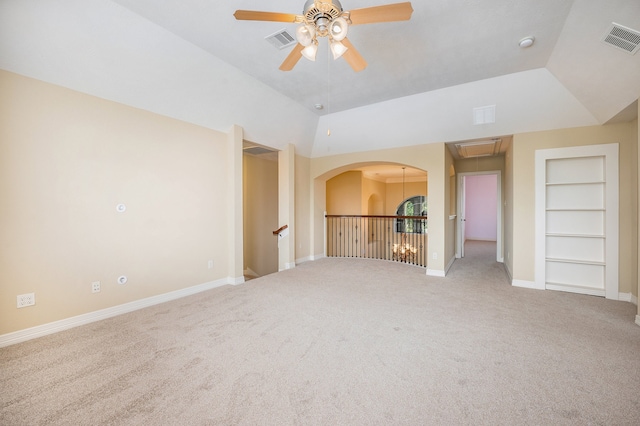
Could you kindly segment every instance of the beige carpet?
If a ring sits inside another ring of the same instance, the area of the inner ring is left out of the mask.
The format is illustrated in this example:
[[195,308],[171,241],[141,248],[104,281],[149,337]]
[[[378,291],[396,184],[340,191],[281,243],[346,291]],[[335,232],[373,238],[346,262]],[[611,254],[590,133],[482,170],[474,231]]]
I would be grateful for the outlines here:
[[363,259],[328,259],[302,264],[295,269],[255,279],[241,286],[221,288],[24,343],[0,349],[0,425],[158,424],[381,425],[397,424],[610,425],[640,425],[640,328],[633,323],[637,307],[628,303],[560,292],[520,289],[509,286],[502,264],[495,263],[495,246],[489,243],[468,244],[466,258],[456,261],[447,278],[427,277],[423,268],[389,262]]

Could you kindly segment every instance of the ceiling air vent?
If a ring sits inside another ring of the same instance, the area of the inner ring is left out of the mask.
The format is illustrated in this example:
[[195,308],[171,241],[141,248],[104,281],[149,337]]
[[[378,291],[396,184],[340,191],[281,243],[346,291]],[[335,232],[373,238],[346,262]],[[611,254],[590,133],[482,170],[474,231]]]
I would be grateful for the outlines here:
[[623,26],[616,23],[612,23],[607,32],[602,39],[602,41],[616,48],[624,51],[630,54],[635,54],[640,48],[640,32]]
[[243,141],[243,153],[246,154],[264,159],[269,160],[277,161],[278,157],[278,151],[265,146],[263,146],[247,141]]
[[293,36],[284,29],[283,29],[264,38],[275,47],[281,50],[290,46],[297,43],[295,37]]
[[499,154],[502,141],[499,137],[491,140],[479,141],[465,142],[454,144],[460,158],[468,158],[481,157],[494,156]]

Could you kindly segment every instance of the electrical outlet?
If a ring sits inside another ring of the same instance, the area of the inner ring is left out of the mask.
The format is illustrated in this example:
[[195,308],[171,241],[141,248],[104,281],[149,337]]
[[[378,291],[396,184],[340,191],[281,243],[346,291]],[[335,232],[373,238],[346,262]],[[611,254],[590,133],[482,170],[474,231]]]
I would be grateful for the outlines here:
[[101,291],[101,285],[100,281],[96,281],[98,282],[92,282],[92,293],[97,293]]
[[436,260],[437,260],[438,256],[437,252],[434,252],[432,256],[433,259]]
[[208,263],[208,269],[213,269],[214,265],[214,261],[213,260],[209,260]]
[[19,295],[17,297],[17,308],[20,308],[35,305],[35,294],[33,293],[29,293],[25,294]]

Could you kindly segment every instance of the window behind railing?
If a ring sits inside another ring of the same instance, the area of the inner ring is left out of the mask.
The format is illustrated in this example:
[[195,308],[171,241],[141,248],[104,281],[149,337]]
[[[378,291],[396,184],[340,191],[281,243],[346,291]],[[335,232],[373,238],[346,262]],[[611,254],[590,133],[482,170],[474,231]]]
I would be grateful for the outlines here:
[[[403,201],[398,207],[396,211],[396,216],[407,216],[411,217],[418,216],[422,216],[426,219],[427,213],[426,196],[418,195],[409,198]],[[426,232],[426,221],[411,219],[406,219],[396,218],[395,223],[396,232],[413,233],[421,234]]]
[[[370,216],[348,215],[326,215],[327,227],[327,257],[358,257],[397,261],[426,267],[427,231],[427,216]],[[398,223],[402,223],[401,229],[398,228]],[[413,232],[405,232],[409,228]]]

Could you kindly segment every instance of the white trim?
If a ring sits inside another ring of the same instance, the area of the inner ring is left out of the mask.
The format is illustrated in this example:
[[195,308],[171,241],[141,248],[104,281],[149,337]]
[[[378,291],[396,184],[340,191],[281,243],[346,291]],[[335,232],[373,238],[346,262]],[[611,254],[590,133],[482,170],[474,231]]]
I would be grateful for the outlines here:
[[8,333],[0,336],[0,348],[8,346],[69,329],[145,308],[202,292],[226,285],[231,283],[230,279],[221,279],[218,280],[170,292],[142,299],[84,314],[14,332]]
[[605,297],[605,291],[601,289],[596,289],[585,287],[573,286],[569,285],[555,284],[546,283],[545,289],[558,291],[562,291],[572,293],[583,294],[595,296]]
[[[617,300],[619,296],[619,251],[618,247],[619,233],[619,178],[618,174],[619,156],[619,143],[535,150],[535,280],[538,287],[542,286],[550,289],[555,286],[546,284],[546,172],[547,160],[551,159],[605,156],[605,181],[607,186],[605,194],[605,203],[606,215],[605,232],[606,238],[605,242],[606,264],[605,289],[598,294],[609,299]],[[587,290],[582,294],[594,294],[593,290]],[[575,288],[572,292],[578,292]]]
[[307,256],[309,257],[300,258],[295,260],[296,264],[299,264],[314,260],[313,256]]
[[618,301],[622,301],[629,302],[637,306],[638,304],[638,298],[634,295],[631,293],[619,293]]
[[310,260],[314,261],[326,258],[326,255],[324,254],[318,254],[310,257]]
[[436,270],[427,268],[426,271],[426,275],[431,276],[441,277],[445,277],[446,273],[444,270]]
[[235,285],[237,285],[245,283],[244,275],[240,277],[236,277],[236,278],[231,277],[227,277],[227,280],[226,284]]
[[640,315],[636,315],[635,323],[640,326]]
[[532,289],[539,290],[545,290],[545,286],[540,286],[534,281],[521,280],[513,279],[512,282],[512,286],[516,287]]

